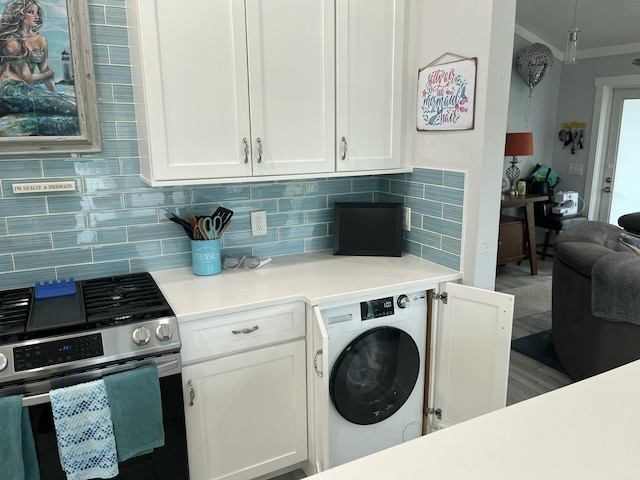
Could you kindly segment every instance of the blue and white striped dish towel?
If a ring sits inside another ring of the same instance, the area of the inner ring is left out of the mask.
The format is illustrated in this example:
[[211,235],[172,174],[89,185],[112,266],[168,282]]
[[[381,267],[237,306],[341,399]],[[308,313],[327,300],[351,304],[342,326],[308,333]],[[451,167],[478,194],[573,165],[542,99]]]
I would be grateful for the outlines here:
[[104,381],[102,379],[69,387],[51,390],[50,395],[60,459],[68,480],[83,480],[97,478],[112,478],[119,474],[115,439],[109,404]]

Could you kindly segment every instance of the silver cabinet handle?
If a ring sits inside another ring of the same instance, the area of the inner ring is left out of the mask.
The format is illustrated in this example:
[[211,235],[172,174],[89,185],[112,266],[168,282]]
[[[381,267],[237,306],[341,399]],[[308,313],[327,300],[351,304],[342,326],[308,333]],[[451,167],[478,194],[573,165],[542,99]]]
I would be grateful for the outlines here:
[[314,368],[315,372],[318,377],[323,377],[323,372],[318,369],[318,356],[322,355],[323,351],[324,350],[320,349],[315,353],[314,360]]
[[260,326],[256,325],[255,326],[251,328],[247,328],[239,330],[232,330],[232,332],[234,335],[243,334],[248,334],[253,332],[259,329],[259,327]]
[[262,142],[261,138],[258,137],[256,140],[258,144],[258,158],[257,162],[260,163],[261,163],[262,159],[263,149]]
[[190,380],[187,382],[190,390],[189,392],[190,402],[190,406],[192,406],[194,405],[195,393],[193,386],[192,380]]
[[343,136],[341,140],[342,140],[343,144],[343,153],[341,159],[344,160],[346,159],[348,146],[347,143],[346,137]]
[[245,146],[244,150],[245,158],[245,164],[248,163],[249,159],[249,150],[248,141],[246,137],[242,139]]

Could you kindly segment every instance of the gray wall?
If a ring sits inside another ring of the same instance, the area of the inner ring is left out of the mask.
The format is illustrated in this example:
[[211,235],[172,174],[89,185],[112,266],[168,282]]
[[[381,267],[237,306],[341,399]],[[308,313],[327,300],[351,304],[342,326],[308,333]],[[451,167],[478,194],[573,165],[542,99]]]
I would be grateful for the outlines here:
[[[595,95],[596,91],[595,84],[596,78],[635,74],[640,74],[640,68],[630,63],[639,54],[627,54],[581,60],[575,65],[567,66],[563,65],[561,78],[556,121],[556,134],[563,122],[577,121],[588,123],[585,132],[585,144],[583,150],[577,150],[573,156],[568,148],[563,150],[561,142],[556,139],[553,143],[553,163],[554,167],[564,179],[560,189],[578,191],[582,197],[585,191],[585,184],[589,147],[589,141],[591,137]],[[584,172],[583,176],[567,175],[569,163],[582,163]]]

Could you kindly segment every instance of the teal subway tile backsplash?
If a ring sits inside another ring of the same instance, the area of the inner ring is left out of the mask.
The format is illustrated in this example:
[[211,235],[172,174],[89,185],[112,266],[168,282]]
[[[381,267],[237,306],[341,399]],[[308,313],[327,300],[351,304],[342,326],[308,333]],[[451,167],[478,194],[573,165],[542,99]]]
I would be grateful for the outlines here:
[[13,256],[11,255],[0,255],[0,273],[8,272],[13,271]]
[[0,163],[0,179],[7,179],[38,178],[42,176],[42,165],[41,161],[35,160],[2,160]]
[[107,7],[105,8],[106,14],[106,23],[112,25],[125,26],[126,28],[127,24],[126,13],[124,8]]
[[443,185],[449,187],[457,189],[464,189],[465,176],[462,172],[458,172],[445,171],[443,174]]
[[157,257],[161,255],[161,243],[159,240],[149,241],[148,237],[146,241],[116,245],[96,247],[92,249],[95,262],[99,262],[119,260],[124,260],[132,258],[147,257]]
[[8,231],[9,235],[23,235],[46,234],[53,232],[86,228],[87,224],[87,219],[85,214],[67,214],[63,215],[20,216],[7,218]]
[[[140,180],[137,138],[139,129],[135,115],[124,0],[89,0],[94,60],[98,92],[98,106],[103,144],[102,152],[83,155],[44,155],[0,160],[0,289],[17,288],[43,280],[72,277],[78,279],[191,266],[190,242],[182,228],[168,219],[169,211],[184,218],[191,212],[197,215],[209,214],[221,205],[236,212],[222,239],[222,254],[276,256],[331,249],[333,241],[333,203],[340,201],[387,201],[400,202],[412,208],[411,232],[404,232],[403,251],[455,269],[460,268],[465,180],[465,173],[417,167],[412,173],[249,183],[219,184],[167,187],[151,187]],[[49,194],[12,194],[12,184],[62,180],[76,181],[77,191]],[[267,236],[251,236],[250,211],[267,211]]]
[[122,244],[128,242],[127,230],[124,226],[120,228],[107,228],[92,230],[84,230],[52,233],[53,245],[54,249],[65,248],[70,248],[78,246],[103,245],[108,244]]
[[0,217],[11,217],[29,215],[42,215],[47,214],[47,202],[45,197],[13,198],[8,194],[6,200],[0,202]]
[[52,196],[48,198],[48,205],[49,213],[69,213],[102,210],[115,210],[123,208],[122,195],[115,194],[109,195],[57,196]]

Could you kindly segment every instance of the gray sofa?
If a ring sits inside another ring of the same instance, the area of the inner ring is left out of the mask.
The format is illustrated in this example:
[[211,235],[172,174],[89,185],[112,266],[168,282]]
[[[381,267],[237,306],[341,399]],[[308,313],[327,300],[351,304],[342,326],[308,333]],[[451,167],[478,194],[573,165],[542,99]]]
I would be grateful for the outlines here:
[[554,243],[554,257],[552,287],[552,336],[555,349],[559,359],[572,379],[579,380],[598,374],[640,358],[640,282],[640,257],[631,250],[620,251],[619,240],[624,230],[616,226],[605,223],[591,221],[576,225],[560,233]]

